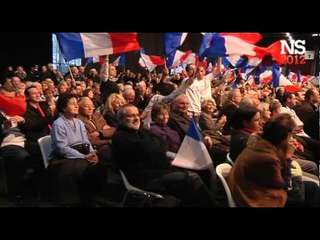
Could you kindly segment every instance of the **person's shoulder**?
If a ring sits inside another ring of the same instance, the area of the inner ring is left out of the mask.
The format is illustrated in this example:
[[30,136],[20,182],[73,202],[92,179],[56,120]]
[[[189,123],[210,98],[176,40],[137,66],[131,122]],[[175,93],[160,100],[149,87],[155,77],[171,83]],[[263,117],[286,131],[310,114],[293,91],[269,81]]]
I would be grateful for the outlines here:
[[83,125],[84,128],[85,124],[81,119],[74,117],[74,122],[77,124]]
[[59,116],[54,122],[55,125],[61,125],[62,122],[64,122],[64,118],[63,120],[62,116]]

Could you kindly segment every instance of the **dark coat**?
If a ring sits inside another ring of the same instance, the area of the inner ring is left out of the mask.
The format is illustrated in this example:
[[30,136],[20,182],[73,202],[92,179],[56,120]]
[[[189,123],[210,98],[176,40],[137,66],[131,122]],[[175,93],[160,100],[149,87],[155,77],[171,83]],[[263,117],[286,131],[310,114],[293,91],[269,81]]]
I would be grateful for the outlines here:
[[294,109],[297,115],[304,124],[304,130],[308,135],[314,139],[319,140],[319,112],[318,112],[316,107],[311,103],[307,101],[303,101],[301,105],[294,107]]
[[231,135],[230,144],[230,155],[231,159],[235,162],[240,153],[245,149],[247,142],[250,136],[250,134],[240,130],[233,130]]
[[157,124],[153,123],[151,123],[150,132],[161,137],[167,144],[168,145],[168,149],[169,151],[177,153],[180,147],[181,143],[178,132],[177,132],[174,130],[173,130],[166,125],[165,126],[161,126]]
[[180,113],[175,111],[171,111],[169,120],[167,124],[170,128],[178,132],[178,133],[180,137],[180,141],[182,142],[189,128],[191,120],[189,116],[187,116],[187,114]]
[[58,115],[54,116],[47,112],[49,107],[47,102],[40,102],[39,104],[43,111],[46,117],[42,117],[39,111],[28,103],[27,104],[27,110],[25,114],[23,116],[25,119],[25,123],[19,125],[21,129],[21,130],[26,136],[27,141],[33,142],[37,142],[38,139],[42,137],[50,134],[50,130],[48,126],[48,124],[52,124],[55,119]]
[[223,129],[223,134],[226,135],[230,135],[231,133],[232,127],[233,117],[235,110],[239,107],[236,105],[231,101],[226,101],[221,108],[220,112],[218,116],[218,119],[220,119],[222,115],[225,115],[227,117],[227,121],[224,126]]
[[100,90],[102,95],[103,101],[103,103],[105,103],[107,99],[112,93],[116,93],[119,94],[119,88],[116,82],[109,80],[106,81],[101,83],[101,85]]
[[150,133],[144,129],[136,130],[121,126],[120,125],[112,139],[112,155],[115,166],[121,168],[126,174],[130,183],[139,187],[144,188],[147,183],[172,171],[170,162],[166,155],[167,148],[165,142],[159,137]]

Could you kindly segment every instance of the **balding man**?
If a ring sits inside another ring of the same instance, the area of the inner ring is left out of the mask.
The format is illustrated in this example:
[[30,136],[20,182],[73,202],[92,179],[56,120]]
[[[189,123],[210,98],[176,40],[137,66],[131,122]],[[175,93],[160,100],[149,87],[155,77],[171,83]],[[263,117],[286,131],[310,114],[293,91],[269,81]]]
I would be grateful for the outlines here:
[[87,132],[88,137],[90,142],[95,149],[99,151],[97,153],[100,160],[106,161],[110,161],[110,149],[111,139],[114,134],[116,129],[108,125],[105,120],[103,116],[98,112],[94,114],[94,105],[91,99],[87,97],[82,97],[79,102],[79,113],[77,116],[77,118],[83,121],[85,125]]

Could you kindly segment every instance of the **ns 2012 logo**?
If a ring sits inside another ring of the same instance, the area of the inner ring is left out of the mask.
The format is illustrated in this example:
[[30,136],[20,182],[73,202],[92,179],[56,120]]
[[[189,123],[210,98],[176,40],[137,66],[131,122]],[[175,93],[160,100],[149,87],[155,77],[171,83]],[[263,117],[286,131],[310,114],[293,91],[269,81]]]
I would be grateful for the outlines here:
[[[288,43],[286,40],[280,40],[281,44],[281,49],[280,54],[285,56],[286,57],[286,63],[289,64],[306,64],[305,59],[306,48],[305,45],[305,40],[291,40],[289,44]],[[286,55],[286,51],[290,54],[286,56],[284,55]]]

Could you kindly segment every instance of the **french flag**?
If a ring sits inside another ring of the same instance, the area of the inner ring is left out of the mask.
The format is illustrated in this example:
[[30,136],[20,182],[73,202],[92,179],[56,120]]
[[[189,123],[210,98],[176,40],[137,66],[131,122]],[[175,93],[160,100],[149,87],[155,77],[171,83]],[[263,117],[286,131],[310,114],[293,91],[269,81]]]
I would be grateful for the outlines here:
[[181,50],[177,50],[172,53],[168,55],[167,54],[167,59],[166,63],[168,67],[172,68],[174,67],[178,67],[180,65],[181,59],[184,55],[185,57],[186,52],[180,51]]
[[180,61],[182,63],[187,65],[188,64],[192,64],[190,63],[197,65],[198,65],[198,58],[197,54],[190,52],[192,51],[188,51],[183,55],[181,56]]
[[233,55],[235,56],[224,57],[223,60],[227,65],[231,64],[233,67],[241,69],[241,72],[245,73],[247,75],[252,71],[262,62],[262,58],[249,56],[237,56]]
[[99,56],[125,52],[130,51],[139,50],[140,48],[137,38],[137,33],[112,33],[56,33],[57,38],[63,55],[66,61],[78,58]]
[[[285,86],[291,86],[293,85],[291,81],[286,78],[282,73],[281,75],[280,68],[277,64],[273,64],[272,69],[272,79],[273,87]],[[288,87],[290,88],[292,87]]]
[[123,53],[112,63],[114,66],[125,66],[126,59],[126,55],[127,54]]
[[87,58],[87,60],[86,64],[97,63],[99,62],[100,64],[101,61],[99,56],[94,56],[96,57],[91,57]]
[[209,168],[213,164],[210,156],[207,149],[202,140],[202,137],[197,128],[194,118],[192,118],[188,131],[179,149],[179,150],[172,163],[172,165],[179,167],[190,169],[199,170],[203,170]]
[[173,52],[180,46],[182,45],[186,38],[188,34],[189,33],[178,32],[175,32],[171,33],[165,33],[164,37],[165,39],[165,51],[166,55],[168,55]]
[[[272,70],[264,70],[266,71],[262,71],[262,72],[259,76],[259,82],[263,85],[269,84],[274,78],[275,80],[274,76],[277,76],[277,72]],[[278,84],[277,80],[274,84]],[[277,78],[278,78],[281,76],[279,75]]]
[[202,43],[199,49],[200,60],[206,57],[221,57],[235,55],[260,56],[264,56],[267,52],[263,49],[252,44],[256,43],[261,40],[262,36],[258,33],[205,33]]
[[167,58],[167,66],[171,67],[175,67],[179,65],[180,61],[180,58],[186,53],[177,49],[177,48],[183,44],[188,34],[189,33],[178,32],[174,32],[172,33],[165,33],[164,37],[165,51]]
[[151,73],[157,66],[165,65],[165,59],[160,56],[149,55],[145,54],[145,52],[143,48],[140,49],[140,54],[141,56],[139,62],[140,66],[141,66],[148,69]]
[[289,69],[288,79],[292,81],[292,82],[296,82],[297,80],[297,74],[293,72],[290,70]]

